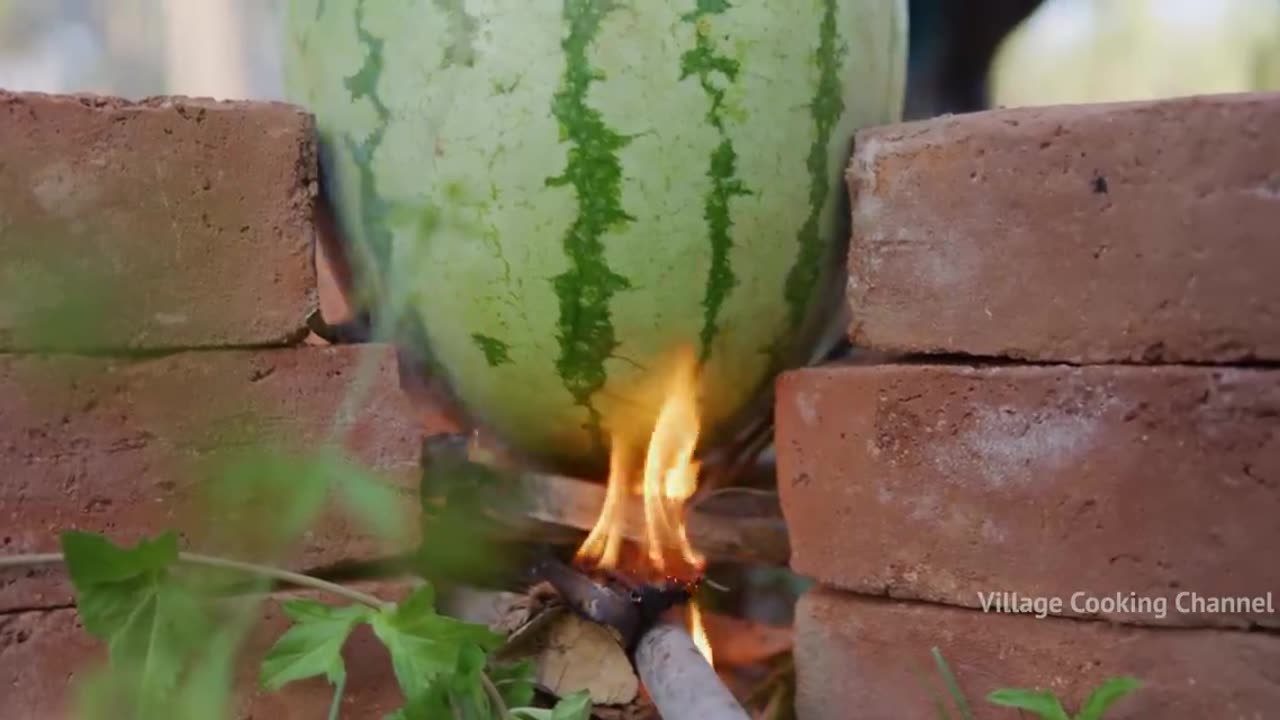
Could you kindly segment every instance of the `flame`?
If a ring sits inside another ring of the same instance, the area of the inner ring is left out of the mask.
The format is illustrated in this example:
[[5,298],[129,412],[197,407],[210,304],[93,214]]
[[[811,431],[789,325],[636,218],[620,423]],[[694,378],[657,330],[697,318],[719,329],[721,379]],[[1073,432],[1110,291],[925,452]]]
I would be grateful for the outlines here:
[[615,441],[611,453],[609,480],[600,516],[575,556],[577,560],[592,563],[600,567],[609,568],[619,568],[624,526],[624,499],[629,493],[629,471],[626,464],[626,459],[629,453],[623,444]]
[[[691,577],[700,574],[706,560],[688,542],[683,514],[684,504],[696,490],[699,464],[693,459],[699,437],[700,423],[697,405],[696,357],[690,349],[676,354],[676,361],[663,389],[662,403],[654,421],[638,472],[636,444],[623,433],[614,433],[612,444],[608,485],[600,516],[576,555],[577,562],[601,568],[626,570],[647,579],[657,576]],[[639,497],[643,511],[643,532],[639,534],[644,558],[623,563],[623,542],[628,528],[627,497]]]
[[[622,570],[645,580],[676,577],[689,580],[701,574],[706,560],[689,543],[684,520],[684,505],[697,489],[700,466],[694,459],[700,432],[700,421],[697,404],[697,361],[691,348],[676,353],[672,369],[661,389],[662,401],[648,435],[641,462],[638,451],[640,444],[625,431],[612,433],[608,485],[600,516],[575,556],[579,563],[600,568]],[[711,663],[713,655],[697,604],[689,603],[688,628],[701,654]],[[624,557],[624,539],[629,536],[639,542],[641,553]],[[628,505],[643,507],[643,518],[628,518]],[[627,503],[628,498],[638,499],[640,503]],[[643,532],[634,527],[642,520]]]
[[689,603],[689,628],[694,644],[710,665],[714,666],[714,655],[703,623],[701,610],[696,603]]

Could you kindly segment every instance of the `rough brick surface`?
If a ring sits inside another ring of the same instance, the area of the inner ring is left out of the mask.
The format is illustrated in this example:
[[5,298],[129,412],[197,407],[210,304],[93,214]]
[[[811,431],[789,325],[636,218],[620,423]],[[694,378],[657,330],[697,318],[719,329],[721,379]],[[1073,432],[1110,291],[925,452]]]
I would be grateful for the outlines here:
[[1280,359],[1280,237],[1280,173],[1273,158],[1280,154],[1280,94],[1243,94],[1144,102],[998,110],[869,129],[859,133],[849,172],[854,221],[848,295],[854,318],[850,334],[857,345],[894,352],[951,353],[1074,362],[1144,361],[1193,362]]
[[1052,689],[1073,712],[1093,688],[1109,677],[1133,674],[1145,685],[1113,707],[1106,720],[1272,718],[1280,706],[1280,636],[1219,630],[1136,628],[1107,623],[988,614],[972,610],[878,600],[819,590],[804,596],[797,607],[795,656],[798,682],[797,709],[799,720],[937,720],[928,684],[946,694],[929,651],[936,645],[951,666],[977,720],[1002,720],[1018,716],[1016,711],[988,704],[984,698],[992,691],[1009,686]]
[[[813,368],[786,373],[780,380],[776,407],[778,471],[782,505],[791,535],[792,567],[827,584],[861,592],[979,607],[982,593],[1002,591],[1063,599],[1063,614],[1094,614],[1082,601],[1071,607],[1071,595],[1166,597],[1166,612],[1144,607],[1099,608],[1099,615],[1141,623],[1204,624],[1258,623],[1280,627],[1280,521],[1280,371],[1176,366],[1002,366],[881,365]],[[1217,613],[1183,603],[1183,613],[1175,606],[1180,591],[1212,596],[1272,597],[1272,607],[1241,614]]]
[[[0,614],[0,686],[6,688],[3,702],[5,720],[69,720],[77,681],[86,676],[106,658],[101,643],[85,632],[74,609]],[[346,603],[328,596],[306,593],[282,593],[264,603],[262,620],[251,635],[238,665],[236,718],[270,718],[274,720],[310,720],[327,717],[333,687],[321,678],[297,682],[273,693],[257,688],[257,670],[267,651],[289,625],[278,604],[289,597],[301,597],[327,603]],[[389,656],[366,625],[356,630],[344,648],[348,677],[341,717],[353,720],[379,720],[403,702],[390,666]],[[410,590],[404,586],[380,584],[360,587],[386,600],[399,600]]]
[[0,93],[0,257],[0,349],[49,346],[142,349],[263,345],[296,341],[305,335],[305,318],[316,307],[312,225],[317,173],[312,119],[299,109],[282,104],[163,98],[136,103],[107,98]]
[[[312,454],[332,443],[341,443],[350,458],[382,474],[403,493],[406,519],[416,511],[417,467],[423,433],[455,430],[447,421],[412,408],[399,386],[394,354],[387,346],[371,345],[185,353],[155,359],[128,361],[80,357],[0,356],[0,487],[0,548],[4,554],[57,551],[60,531],[70,529],[104,532],[120,543],[172,529],[183,531],[192,547],[215,545],[219,555],[244,545],[244,552],[260,552],[258,537],[226,537],[206,502],[209,477],[228,478],[225,463],[246,447],[278,447],[286,452]],[[295,567],[312,568],[346,560],[360,560],[392,551],[348,514],[334,510],[306,536],[288,560]],[[60,568],[0,572],[0,610],[54,606],[71,602],[71,590]],[[286,510],[265,502],[252,505],[263,517],[242,518],[236,527],[271,528]]]

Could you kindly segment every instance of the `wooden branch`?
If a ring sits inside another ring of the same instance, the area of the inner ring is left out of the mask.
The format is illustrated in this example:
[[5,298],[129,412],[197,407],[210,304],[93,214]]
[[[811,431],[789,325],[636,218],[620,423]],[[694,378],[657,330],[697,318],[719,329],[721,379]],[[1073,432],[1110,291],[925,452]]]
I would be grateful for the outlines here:
[[[726,489],[714,493],[687,510],[687,536],[696,550],[711,560],[785,566],[790,560],[789,541],[785,524],[775,494],[741,489]],[[606,488],[602,485],[557,475],[515,472],[510,479],[516,486],[512,491],[523,500],[516,507],[521,518],[512,517],[510,510],[506,514],[513,524],[524,524],[530,538],[551,542],[577,543],[598,519],[605,499]],[[623,511],[623,537],[639,543],[644,537],[643,510],[640,498],[628,498]],[[535,521],[543,527],[531,527],[519,521],[523,519]]]
[[[500,459],[476,453],[468,444],[465,436],[447,435],[429,439],[424,449],[424,496],[431,502],[443,502],[460,478],[475,484],[483,476],[486,490],[469,492],[472,503],[480,497],[484,514],[501,526],[505,539],[576,545],[598,520],[606,497],[606,485],[554,474],[533,472],[509,465]],[[746,488],[725,488],[694,501],[687,509],[687,535],[694,548],[710,560],[784,566],[790,561],[789,537],[776,493]],[[644,540],[642,499],[628,497],[623,508],[623,537],[634,542]]]
[[647,631],[639,640],[634,657],[635,666],[643,684],[663,720],[749,720],[749,716],[698,650],[688,632],[680,626],[668,623],[658,623]]

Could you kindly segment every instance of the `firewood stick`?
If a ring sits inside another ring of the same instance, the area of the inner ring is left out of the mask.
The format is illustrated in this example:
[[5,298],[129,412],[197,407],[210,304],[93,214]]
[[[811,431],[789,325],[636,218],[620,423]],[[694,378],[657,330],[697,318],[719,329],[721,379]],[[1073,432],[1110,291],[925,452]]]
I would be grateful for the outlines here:
[[634,660],[640,679],[663,720],[749,720],[749,716],[698,650],[689,633],[678,625],[663,622],[656,624],[641,636],[636,649]]
[[[458,478],[486,477],[490,489],[483,492],[486,514],[499,522],[510,539],[570,544],[579,542],[600,517],[607,491],[606,485],[556,474],[535,472],[491,459],[477,461],[467,447],[466,436],[446,435],[431,437],[424,446],[422,492],[429,501],[443,501]],[[686,508],[687,535],[694,548],[710,560],[782,566],[789,564],[790,550],[786,524],[775,493],[744,488],[726,488],[699,499]],[[644,540],[643,503],[637,496],[625,499],[621,536],[632,541]]]
[[[710,560],[784,566],[790,561],[789,540],[785,523],[774,494],[747,490],[729,489],[711,495],[686,510],[687,535],[694,548]],[[517,486],[515,493],[524,500],[517,504],[518,512],[526,519],[560,530],[589,531],[600,516],[606,493],[606,486],[558,475],[516,472],[510,478]],[[631,541],[642,541],[644,537],[643,508],[640,498],[628,498],[623,513],[622,536]],[[733,503],[748,493],[753,496],[748,503]],[[577,533],[572,533],[572,541],[578,541]],[[724,510],[717,510],[716,505],[724,506]]]

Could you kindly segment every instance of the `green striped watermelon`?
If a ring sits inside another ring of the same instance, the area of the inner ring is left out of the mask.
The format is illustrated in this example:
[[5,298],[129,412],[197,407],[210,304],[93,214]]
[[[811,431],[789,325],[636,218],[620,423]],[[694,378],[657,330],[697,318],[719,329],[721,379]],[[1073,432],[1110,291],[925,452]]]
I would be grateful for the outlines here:
[[841,178],[855,128],[899,119],[905,74],[906,0],[293,0],[289,5],[287,79],[291,98],[316,113],[328,191],[372,302],[399,315],[424,340],[434,364],[466,408],[515,446],[537,456],[566,461],[599,460],[618,426],[651,417],[659,398],[646,382],[672,353],[687,347],[701,362],[699,398],[704,440],[724,435],[766,393],[777,370],[808,360],[835,311],[843,243]]

